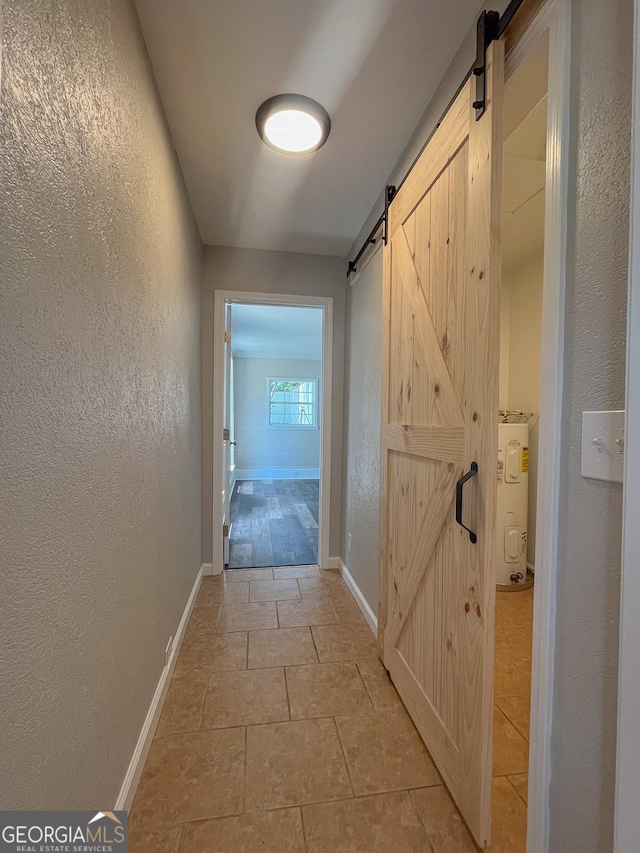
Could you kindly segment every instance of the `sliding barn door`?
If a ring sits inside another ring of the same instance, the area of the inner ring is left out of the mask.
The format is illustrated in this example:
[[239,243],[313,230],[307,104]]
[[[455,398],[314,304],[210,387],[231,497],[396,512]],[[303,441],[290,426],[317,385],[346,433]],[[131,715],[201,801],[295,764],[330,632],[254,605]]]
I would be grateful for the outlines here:
[[[475,77],[468,80],[389,209],[389,242],[385,252],[385,347],[383,393],[380,641],[385,665],[478,844],[487,845],[490,834],[494,603],[495,587],[492,552],[495,518],[499,351],[499,322],[503,45],[494,41],[488,52],[486,113],[476,122],[474,107]],[[456,522],[456,491],[462,521],[472,534]]]

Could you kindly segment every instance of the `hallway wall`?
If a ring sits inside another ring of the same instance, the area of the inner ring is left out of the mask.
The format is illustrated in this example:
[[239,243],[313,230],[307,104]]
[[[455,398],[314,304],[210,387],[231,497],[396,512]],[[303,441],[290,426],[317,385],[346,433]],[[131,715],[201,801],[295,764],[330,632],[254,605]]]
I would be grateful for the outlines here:
[[[383,253],[380,249],[356,278],[352,277],[347,292],[344,420],[342,559],[373,612],[377,615],[378,603],[380,434],[382,343],[382,265]],[[349,550],[349,533],[351,533],[351,550]]]
[[613,843],[622,508],[622,485],[581,478],[581,411],[624,408],[629,215],[632,72],[633,0],[583,0],[573,4],[571,44],[573,60],[570,193],[565,341],[565,372],[562,419],[563,435],[561,506],[557,603],[550,850],[610,853]]
[[333,362],[331,493],[330,542],[331,557],[340,555],[342,482],[342,409],[343,405],[346,263],[345,259],[328,256],[223,247],[205,246],[202,297],[202,389],[203,423],[202,470],[202,552],[204,562],[212,562],[212,512],[213,490],[212,463],[213,437],[212,433],[213,411],[213,310],[215,289],[326,297],[333,297]]
[[131,0],[4,0],[0,144],[0,333],[1,455],[0,685],[2,730],[0,799],[3,809],[113,808],[163,667],[166,643],[177,627],[200,565],[200,293],[201,247]]
[[[565,312],[562,484],[556,615],[555,684],[553,723],[550,853],[579,850],[583,853],[610,853],[613,843],[622,498],[621,485],[584,479],[580,475],[581,411],[624,408],[625,360],[632,68],[633,0],[582,0],[572,3],[571,38],[572,61],[567,285]],[[397,184],[440,117],[475,58],[475,27],[466,38],[387,183]],[[352,258],[384,207],[381,195],[349,253]],[[507,0],[498,0],[490,7],[504,12]]]

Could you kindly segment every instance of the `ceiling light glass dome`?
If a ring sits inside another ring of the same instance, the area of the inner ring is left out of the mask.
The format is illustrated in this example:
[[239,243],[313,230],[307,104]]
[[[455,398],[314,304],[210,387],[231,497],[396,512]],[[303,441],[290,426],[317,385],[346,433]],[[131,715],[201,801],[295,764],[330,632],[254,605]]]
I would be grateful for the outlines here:
[[282,94],[270,98],[261,105],[256,114],[256,127],[262,140],[274,150],[290,154],[299,154],[310,153],[317,150],[327,141],[331,126],[329,115],[319,103],[302,95],[290,94]]

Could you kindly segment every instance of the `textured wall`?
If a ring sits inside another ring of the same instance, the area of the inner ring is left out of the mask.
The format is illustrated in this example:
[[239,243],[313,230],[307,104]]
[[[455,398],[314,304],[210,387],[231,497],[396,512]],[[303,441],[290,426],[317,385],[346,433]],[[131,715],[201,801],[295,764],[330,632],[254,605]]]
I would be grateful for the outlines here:
[[624,407],[630,136],[633,12],[633,0],[582,0],[572,5],[572,149],[568,288],[566,308],[565,383],[563,418],[563,451],[552,760],[551,852],[575,851],[601,853],[612,850],[616,727],[620,557],[622,486],[580,478],[581,411]]
[[163,666],[166,641],[174,634],[200,564],[200,348],[199,286],[201,251],[133,7],[128,0],[5,0],[0,141],[0,390],[1,398],[0,567],[0,804],[3,808],[112,807],[115,801]]
[[202,460],[203,507],[203,560],[211,563],[212,543],[212,509],[213,487],[212,461],[213,441],[212,431],[213,409],[213,311],[214,293],[215,289],[323,297],[333,297],[333,375],[330,544],[331,557],[340,554],[340,539],[342,480],[342,424],[344,357],[344,329],[346,260],[334,257],[269,251],[205,246],[202,298],[202,366],[203,445]]
[[[268,390],[267,383],[269,378],[309,378],[318,380],[318,389],[321,394],[322,361],[314,360],[243,358],[235,357],[234,363],[235,428],[234,437],[238,442],[235,454],[236,469],[277,469],[308,468],[319,469],[320,459],[320,430],[316,428],[267,428],[268,406]],[[320,401],[318,401],[318,414],[320,423]]]
[[[347,292],[345,375],[343,487],[342,557],[348,569],[373,611],[377,614],[378,604],[379,487],[380,465],[380,438],[382,315],[382,251],[378,251],[365,268],[353,281]],[[352,546],[350,554],[346,543],[349,531],[352,536]]]

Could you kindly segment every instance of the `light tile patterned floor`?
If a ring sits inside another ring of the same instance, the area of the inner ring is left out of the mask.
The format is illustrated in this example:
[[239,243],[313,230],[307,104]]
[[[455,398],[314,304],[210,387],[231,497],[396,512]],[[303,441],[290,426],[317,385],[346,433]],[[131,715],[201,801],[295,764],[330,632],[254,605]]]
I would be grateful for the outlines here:
[[[377,655],[377,646],[366,623],[338,572],[300,569],[233,571],[224,578],[205,578],[184,639],[178,662],[130,816],[130,853],[454,853],[477,850]],[[529,691],[533,591],[498,595],[496,618],[496,687],[492,853],[525,853]]]

